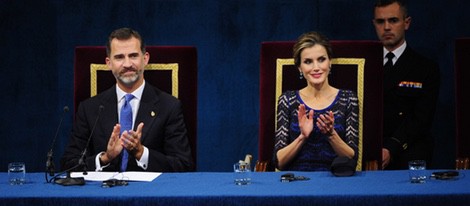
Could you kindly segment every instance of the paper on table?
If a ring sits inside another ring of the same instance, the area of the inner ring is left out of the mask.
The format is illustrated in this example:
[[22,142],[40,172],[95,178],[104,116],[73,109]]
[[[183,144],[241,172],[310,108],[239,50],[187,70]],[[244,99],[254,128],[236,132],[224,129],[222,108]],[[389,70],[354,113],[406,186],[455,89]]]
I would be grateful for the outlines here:
[[101,172],[97,172],[89,171],[87,175],[83,175],[83,172],[73,172],[71,173],[71,177],[83,177],[88,181],[103,181],[111,179],[115,179],[133,181],[143,181],[150,182],[162,174],[163,173],[153,172]]

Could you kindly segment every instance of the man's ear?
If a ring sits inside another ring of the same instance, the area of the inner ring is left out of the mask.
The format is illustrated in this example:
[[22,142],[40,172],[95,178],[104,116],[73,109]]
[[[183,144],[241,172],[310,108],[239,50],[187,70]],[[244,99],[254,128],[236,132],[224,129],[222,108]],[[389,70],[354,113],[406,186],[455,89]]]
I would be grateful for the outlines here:
[[109,57],[106,57],[105,59],[106,65],[107,65],[110,70],[111,68],[111,61]]
[[405,25],[405,30],[408,30],[411,23],[412,18],[409,16],[407,17],[406,17],[404,21]]

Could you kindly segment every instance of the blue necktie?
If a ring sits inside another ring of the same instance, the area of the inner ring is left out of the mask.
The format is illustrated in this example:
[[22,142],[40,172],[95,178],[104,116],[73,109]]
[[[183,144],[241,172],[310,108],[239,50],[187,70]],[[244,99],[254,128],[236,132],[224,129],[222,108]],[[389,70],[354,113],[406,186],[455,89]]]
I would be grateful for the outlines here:
[[[131,94],[126,94],[125,97],[125,102],[121,109],[120,118],[121,131],[120,129],[121,136],[124,131],[126,131],[132,130],[132,106],[130,105],[130,101],[135,97]],[[121,172],[126,171],[127,167],[128,159],[128,153],[126,149],[123,149],[122,154],[122,158],[120,170]]]

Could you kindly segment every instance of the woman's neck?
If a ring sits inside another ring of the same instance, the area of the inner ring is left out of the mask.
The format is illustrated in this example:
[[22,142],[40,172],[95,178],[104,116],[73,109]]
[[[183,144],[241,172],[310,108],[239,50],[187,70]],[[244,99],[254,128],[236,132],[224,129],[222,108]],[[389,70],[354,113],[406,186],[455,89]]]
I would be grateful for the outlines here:
[[330,105],[334,100],[339,90],[335,88],[328,85],[328,86],[324,87],[320,89],[314,87],[310,87],[308,86],[300,90],[299,91],[300,96],[304,103],[311,108],[316,109],[323,109]]

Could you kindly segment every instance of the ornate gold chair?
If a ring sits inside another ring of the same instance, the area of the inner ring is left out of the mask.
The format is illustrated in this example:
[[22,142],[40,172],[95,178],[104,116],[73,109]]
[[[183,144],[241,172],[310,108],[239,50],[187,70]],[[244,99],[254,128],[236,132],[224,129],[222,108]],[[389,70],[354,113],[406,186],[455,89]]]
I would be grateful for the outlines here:
[[[338,88],[351,90],[357,93],[359,100],[359,151],[358,162],[356,170],[375,170],[380,169],[381,161],[382,113],[382,47],[380,43],[375,41],[331,41],[333,52],[333,59],[332,72],[329,78],[330,84]],[[260,114],[259,137],[259,153],[258,162],[262,162],[267,163],[266,170],[271,171],[275,169],[272,164],[277,108],[277,101],[282,92],[289,90],[297,90],[305,86],[305,80],[300,80],[298,74],[298,70],[294,65],[294,61],[292,57],[292,48],[295,42],[291,41],[285,42],[265,42],[261,44],[260,79]]]
[[[145,76],[146,81],[164,91],[176,97],[181,100],[183,107],[183,112],[188,132],[192,155],[196,165],[197,157],[197,52],[195,47],[185,46],[147,46],[146,49],[150,54],[149,65],[146,67]],[[74,81],[74,107],[76,111],[80,102],[107,89],[116,83],[115,78],[105,64],[106,50],[105,46],[80,46],[75,48]]]

